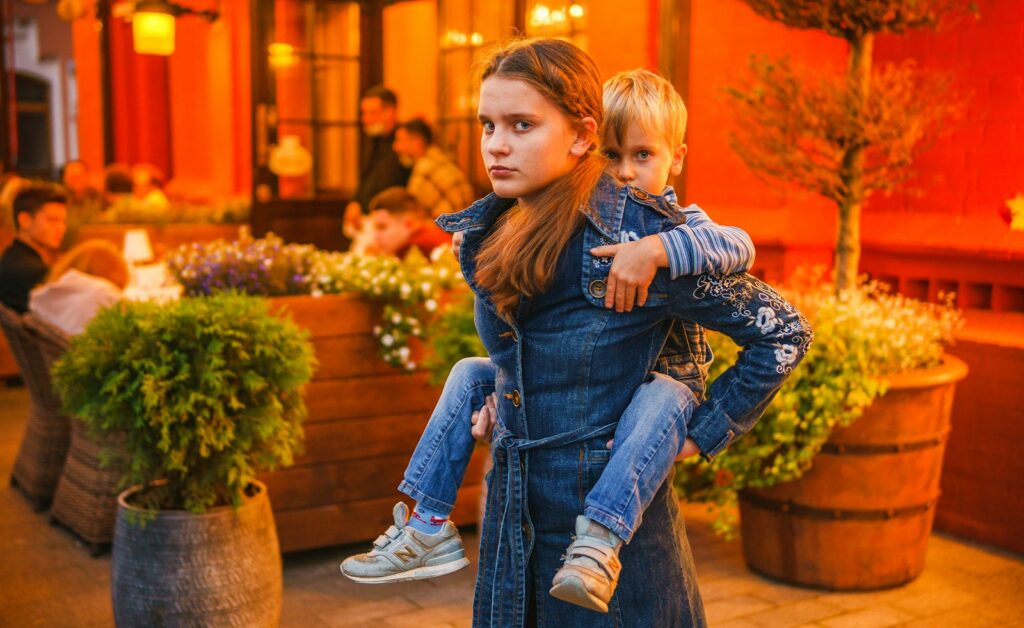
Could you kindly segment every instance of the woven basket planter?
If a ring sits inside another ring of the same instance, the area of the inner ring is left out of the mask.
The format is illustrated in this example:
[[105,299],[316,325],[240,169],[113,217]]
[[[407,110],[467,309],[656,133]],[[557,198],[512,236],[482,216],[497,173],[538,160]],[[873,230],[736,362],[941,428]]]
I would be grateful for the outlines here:
[[[66,459],[59,477],[51,506],[51,520],[64,526],[86,543],[94,557],[105,550],[112,541],[115,516],[117,509],[117,484],[121,477],[126,454],[120,450],[121,437],[108,437],[99,442],[88,436],[82,423],[71,419],[71,437]],[[23,319],[25,329],[35,342],[47,373],[51,372],[54,365],[67,350],[70,338],[59,329],[29,313]],[[100,465],[100,452],[105,449],[111,452],[109,464],[104,467]]]
[[12,474],[11,483],[22,491],[37,511],[45,508],[51,501],[68,451],[70,436],[70,420],[61,410],[60,400],[54,392],[47,363],[42,356],[37,338],[27,330],[23,317],[0,304],[0,322],[30,394],[31,404],[22,440],[17,453]]
[[[72,423],[72,436],[67,458],[51,506],[51,519],[66,527],[87,544],[94,556],[106,550],[112,541],[117,510],[117,485],[123,474],[125,454],[120,447],[123,438],[108,438],[100,443],[86,435],[84,425],[75,419]],[[100,465],[100,453],[103,449],[111,452],[110,462],[105,466]]]
[[129,503],[138,486],[119,495],[113,547],[112,574],[112,594],[115,620],[118,626],[227,626],[250,627],[277,626],[281,609],[282,569],[276,530],[265,485],[258,482],[253,484],[254,494],[237,510],[229,506],[214,508],[201,515],[180,511],[161,511],[143,526],[129,520],[131,512],[139,516],[143,512]]

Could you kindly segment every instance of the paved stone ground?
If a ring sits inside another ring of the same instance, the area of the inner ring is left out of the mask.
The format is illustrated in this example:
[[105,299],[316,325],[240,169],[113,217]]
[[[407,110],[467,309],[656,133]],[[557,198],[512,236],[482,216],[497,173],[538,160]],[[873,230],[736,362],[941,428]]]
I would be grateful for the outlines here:
[[[1024,626],[1024,561],[1019,557],[937,534],[931,539],[925,572],[913,583],[894,590],[861,594],[831,593],[786,586],[752,574],[744,565],[739,543],[722,541],[707,530],[708,516],[701,507],[685,507],[709,624],[715,628],[751,626],[812,626],[870,628],[886,626],[957,627]],[[0,383],[0,560],[0,626],[111,626],[109,556],[93,559],[67,532],[47,525],[47,515],[34,513],[7,484],[27,408],[27,393],[21,388],[3,388]],[[356,585],[341,577],[336,568],[341,559],[361,547],[337,547],[288,555],[284,561],[283,627],[409,627],[469,626],[474,572],[473,566],[438,580],[387,586]],[[476,536],[470,533],[466,540],[474,565]]]

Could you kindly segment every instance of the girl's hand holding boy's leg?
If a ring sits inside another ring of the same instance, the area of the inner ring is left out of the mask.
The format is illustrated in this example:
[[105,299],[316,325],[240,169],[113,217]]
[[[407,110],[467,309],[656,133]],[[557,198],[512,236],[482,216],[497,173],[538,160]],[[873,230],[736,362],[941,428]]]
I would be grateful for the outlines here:
[[495,395],[493,393],[487,397],[485,404],[480,410],[473,413],[471,419],[472,426],[471,433],[476,440],[487,443],[491,442],[493,430],[496,420],[497,415]]

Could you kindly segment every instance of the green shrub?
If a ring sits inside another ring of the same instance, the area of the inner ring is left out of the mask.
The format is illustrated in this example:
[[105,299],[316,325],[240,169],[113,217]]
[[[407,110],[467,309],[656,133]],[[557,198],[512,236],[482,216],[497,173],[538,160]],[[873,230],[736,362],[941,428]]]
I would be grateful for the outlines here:
[[431,349],[427,356],[426,365],[430,375],[430,381],[435,385],[443,384],[453,366],[462,358],[488,355],[478,335],[474,320],[474,294],[468,291],[454,293],[453,300],[443,307],[440,313],[429,327],[426,335]]
[[[839,295],[817,275],[786,291],[786,296],[811,320],[816,337],[806,357],[784,384],[756,426],[708,464],[697,458],[681,463],[682,471],[676,475],[676,484],[689,501],[709,502],[722,507],[714,526],[717,531],[731,536],[736,492],[748,487],[767,487],[798,478],[811,467],[813,459],[836,426],[852,424],[886,388],[885,375],[938,364],[962,319],[947,299],[945,305],[928,304],[890,293],[877,283],[864,283]],[[739,348],[723,335],[708,335],[715,355],[709,382],[734,362]]]
[[[140,505],[150,509],[184,509],[198,513],[218,504],[239,505],[250,482],[261,472],[290,465],[303,440],[301,422],[305,415],[302,386],[310,380],[314,364],[312,349],[303,330],[290,321],[271,316],[263,299],[228,293],[204,298],[188,298],[171,304],[127,303],[101,311],[82,335],[74,338],[67,353],[54,368],[55,383],[68,411],[82,420],[91,434],[123,433],[128,461],[121,487],[139,484],[150,486],[140,497]],[[166,481],[158,486],[149,485],[156,480]]]

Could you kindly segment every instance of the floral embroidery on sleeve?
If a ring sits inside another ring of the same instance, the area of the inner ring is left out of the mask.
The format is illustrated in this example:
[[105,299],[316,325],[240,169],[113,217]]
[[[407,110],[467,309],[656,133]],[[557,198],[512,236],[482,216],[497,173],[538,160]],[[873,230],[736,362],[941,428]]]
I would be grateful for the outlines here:
[[717,298],[733,308],[732,317],[746,320],[748,326],[754,326],[765,336],[771,336],[778,341],[773,343],[777,372],[781,374],[790,373],[799,356],[806,353],[813,339],[807,319],[771,287],[752,276],[740,273],[722,277],[706,274],[699,275],[693,295],[696,299]]

